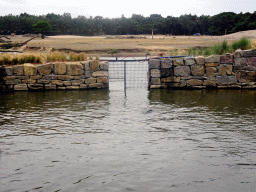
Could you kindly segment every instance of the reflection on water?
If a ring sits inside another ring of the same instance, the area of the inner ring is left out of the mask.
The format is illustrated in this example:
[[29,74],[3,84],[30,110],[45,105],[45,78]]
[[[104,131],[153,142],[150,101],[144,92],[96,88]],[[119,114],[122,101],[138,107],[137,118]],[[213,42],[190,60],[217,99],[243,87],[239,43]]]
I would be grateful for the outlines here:
[[241,90],[171,90],[121,89],[117,83],[108,90],[59,91],[39,92],[18,92],[5,94],[0,96],[0,186],[0,191],[254,191],[256,170],[256,133],[255,129],[256,115],[256,92]]

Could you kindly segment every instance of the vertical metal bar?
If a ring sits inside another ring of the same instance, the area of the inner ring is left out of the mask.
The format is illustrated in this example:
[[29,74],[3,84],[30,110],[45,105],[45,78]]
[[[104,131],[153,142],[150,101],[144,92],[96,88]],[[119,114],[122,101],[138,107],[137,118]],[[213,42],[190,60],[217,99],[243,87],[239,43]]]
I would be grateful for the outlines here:
[[126,91],[126,61],[124,61],[124,88]]

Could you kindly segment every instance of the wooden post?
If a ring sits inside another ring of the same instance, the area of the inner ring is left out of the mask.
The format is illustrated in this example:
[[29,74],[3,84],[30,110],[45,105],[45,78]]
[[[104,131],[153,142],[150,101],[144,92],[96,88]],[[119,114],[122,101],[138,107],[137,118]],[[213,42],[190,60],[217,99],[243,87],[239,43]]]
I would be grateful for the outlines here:
[[152,40],[153,38],[153,28],[152,30]]

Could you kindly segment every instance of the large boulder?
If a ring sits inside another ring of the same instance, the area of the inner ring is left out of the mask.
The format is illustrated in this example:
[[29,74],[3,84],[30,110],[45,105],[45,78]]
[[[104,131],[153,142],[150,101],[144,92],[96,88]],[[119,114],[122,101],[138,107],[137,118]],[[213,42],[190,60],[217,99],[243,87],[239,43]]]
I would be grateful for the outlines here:
[[15,65],[17,66],[13,66],[13,71],[14,75],[20,76],[24,75],[24,72],[23,65]]
[[89,62],[90,63],[91,71],[92,72],[98,71],[100,69],[99,66],[100,68],[99,61],[98,60],[94,60]]
[[216,83],[221,86],[222,85],[229,85],[236,84],[237,82],[237,81],[236,77],[232,76],[219,76],[217,77],[216,78]]
[[209,77],[213,77],[217,76],[217,68],[213,67],[206,67],[206,76]]
[[200,65],[204,65],[205,63],[205,57],[203,56],[199,56],[195,57],[196,64]]
[[151,78],[151,83],[149,84],[154,85],[160,85],[161,83],[160,78]]
[[190,76],[191,71],[189,66],[178,66],[174,68],[174,75],[177,76],[186,77]]
[[35,65],[28,63],[27,63],[23,65],[24,71],[24,75],[27,76],[35,76],[37,73],[37,67]]
[[108,83],[108,78],[106,77],[97,77],[97,83]]
[[53,64],[54,68],[54,73],[57,75],[65,75],[67,71],[67,67],[65,63],[55,63]]
[[247,50],[243,51],[243,56],[246,57],[256,57],[256,49],[250,49],[252,50]]
[[83,63],[85,70],[85,75],[84,73],[85,78],[89,78],[93,75],[92,74],[90,66],[90,63],[88,62],[84,62],[86,63]]
[[184,65],[184,59],[182,58],[177,58],[173,60],[173,65],[178,66]]
[[45,75],[47,76],[43,76],[42,79],[45,80],[57,80],[58,78],[58,76],[56,75]]
[[28,88],[27,84],[17,84],[19,85],[14,85],[14,90],[17,91],[27,91],[28,89]]
[[241,57],[243,58],[235,58],[234,61],[234,69],[241,69],[248,68],[244,66],[247,66],[248,60],[247,62],[247,58]]
[[212,55],[205,58],[205,60],[206,63],[219,63],[220,61],[220,57],[222,56],[218,55]]
[[57,75],[57,78],[58,80],[69,81],[74,79],[74,76],[66,75]]
[[37,68],[40,75],[47,75],[51,74],[51,73],[53,70],[53,65],[51,64],[41,64],[43,65],[38,65],[38,67]]
[[255,82],[256,80],[256,71],[241,71],[237,73],[236,72],[236,77],[239,81],[240,82]]
[[233,64],[234,59],[234,55],[231,54],[227,54],[220,57],[220,63],[225,64]]
[[92,77],[108,77],[108,71],[97,71],[92,73]]
[[216,87],[216,81],[214,80],[205,80],[203,83],[204,86],[211,87]]
[[161,77],[160,70],[158,69],[151,69],[150,73],[151,75],[151,77],[156,78],[160,78]]
[[104,70],[107,71],[108,69],[108,62],[104,61],[105,62],[100,62],[99,65],[100,70]]
[[204,81],[196,79],[192,79],[187,81],[187,86],[200,86],[204,83],[202,82]]
[[161,64],[160,59],[151,59],[148,61],[149,69],[160,69],[160,62]]
[[174,68],[163,68],[160,70],[161,76],[162,77],[166,77],[173,76],[173,72],[174,74],[173,69]]
[[165,78],[161,78],[161,82],[164,83],[177,83],[181,81],[181,78],[179,77],[172,76]]
[[80,86],[80,84],[84,84],[84,80],[82,79],[80,80],[72,80],[71,82],[73,87],[74,86]]
[[10,67],[5,67],[5,70],[8,76],[12,76],[14,73],[14,71],[13,66],[8,66]]
[[67,65],[67,74],[72,76],[72,75],[74,76],[83,75],[83,67],[81,63],[75,62],[71,62],[73,63],[69,63],[65,64]]
[[172,64],[172,59],[168,58],[163,58],[165,59],[161,59],[161,69],[167,69],[172,67],[173,63]]
[[88,84],[92,84],[96,83],[97,79],[98,78],[87,78],[89,79],[85,79],[85,83]]
[[196,62],[194,58],[192,57],[185,57],[184,59],[185,65],[194,65]]
[[220,64],[219,69],[219,74],[220,76],[231,75],[232,73],[232,65],[230,64]]
[[192,65],[191,68],[191,72],[193,76],[203,76],[205,73],[205,69],[204,65]]

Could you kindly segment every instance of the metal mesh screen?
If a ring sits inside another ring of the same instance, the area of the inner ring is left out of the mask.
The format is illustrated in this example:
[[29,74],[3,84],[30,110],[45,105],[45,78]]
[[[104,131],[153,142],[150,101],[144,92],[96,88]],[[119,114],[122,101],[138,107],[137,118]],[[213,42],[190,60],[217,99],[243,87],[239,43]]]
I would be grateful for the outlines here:
[[108,72],[109,76],[109,80],[119,80],[124,79],[124,63],[123,61],[120,61],[116,62],[109,62],[109,67]]
[[148,61],[109,61],[109,83],[117,81],[123,81],[124,83],[125,88],[143,87],[147,87],[148,85]]

